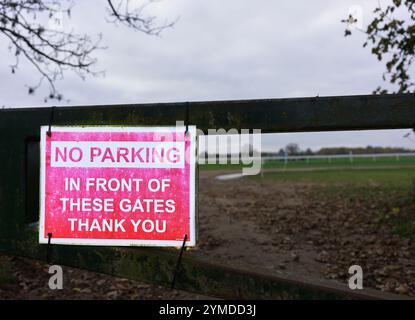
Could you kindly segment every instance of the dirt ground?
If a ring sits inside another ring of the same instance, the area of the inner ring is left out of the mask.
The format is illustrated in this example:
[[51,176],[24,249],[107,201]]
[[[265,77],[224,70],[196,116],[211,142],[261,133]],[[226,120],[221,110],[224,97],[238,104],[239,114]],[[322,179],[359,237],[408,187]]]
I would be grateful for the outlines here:
[[[364,272],[364,286],[404,295],[415,296],[415,241],[410,238],[397,235],[390,224],[382,218],[384,212],[392,210],[381,200],[385,195],[376,190],[373,202],[364,202],[360,194],[320,193],[318,184],[300,182],[285,182],[272,179],[245,178],[223,181],[218,180],[214,177],[225,172],[213,171],[201,171],[199,179],[199,240],[197,248],[189,250],[185,254],[207,258],[212,262],[274,274],[286,274],[312,280],[324,280],[346,283],[349,276],[348,269],[353,264],[361,265]],[[71,268],[64,268],[64,290],[52,291],[47,286],[49,275],[45,264],[37,261],[0,255],[0,264],[9,266],[9,275],[0,274],[0,299],[199,299],[208,297],[162,287]]]
[[25,258],[13,257],[0,253],[0,300],[11,299],[49,299],[53,300],[58,299],[75,299],[79,300],[88,299],[99,299],[146,300],[150,299],[155,300],[188,300],[213,299],[210,297],[196,294],[141,282],[87,271],[63,266],[63,290],[51,290],[47,284],[51,275],[48,272],[49,266],[43,262]]
[[399,236],[393,232],[392,226],[380,219],[379,212],[389,210],[381,200],[370,203],[363,203],[358,196],[337,194],[326,196],[317,192],[316,184],[300,182],[290,183],[275,180],[246,178],[224,181],[213,179],[220,172],[214,171],[200,172],[199,226],[200,246],[192,254],[213,258],[233,266],[255,269],[277,274],[288,274],[310,279],[325,279],[347,283],[349,266],[359,264],[364,270],[364,286],[395,293],[415,296],[415,243],[410,239]]

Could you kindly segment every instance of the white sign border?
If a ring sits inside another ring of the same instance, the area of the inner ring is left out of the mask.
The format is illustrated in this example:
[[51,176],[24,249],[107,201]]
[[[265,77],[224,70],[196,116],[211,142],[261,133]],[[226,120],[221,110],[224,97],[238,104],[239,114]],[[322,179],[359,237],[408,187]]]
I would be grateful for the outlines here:
[[[54,238],[52,234],[51,244],[72,245],[109,246],[146,246],[169,247],[177,247],[182,246],[184,240],[142,240],[120,239],[97,239],[75,238]],[[165,126],[158,127],[144,126],[95,126],[91,125],[85,126],[51,126],[51,132],[57,131],[60,132],[100,132],[100,128],[104,132],[123,132],[127,130],[131,132],[149,132],[153,131],[162,132],[185,132],[186,127],[182,126],[175,127]],[[196,150],[195,146],[197,142],[196,135],[196,126],[188,126],[188,130],[191,138],[190,149],[190,184],[189,188],[190,228],[190,240],[186,241],[185,247],[194,247],[196,244],[196,217],[195,188]],[[45,191],[46,171],[46,136],[50,126],[41,126],[40,153],[40,206],[39,229],[39,244],[47,244],[49,239],[44,236],[45,213],[46,203]]]

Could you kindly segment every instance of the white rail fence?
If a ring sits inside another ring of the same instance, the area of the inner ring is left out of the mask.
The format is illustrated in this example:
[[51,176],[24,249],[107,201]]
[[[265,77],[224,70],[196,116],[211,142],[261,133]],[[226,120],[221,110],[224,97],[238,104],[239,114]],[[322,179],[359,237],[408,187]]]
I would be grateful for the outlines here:
[[326,159],[329,164],[333,159],[348,159],[350,163],[354,163],[354,159],[363,158],[371,158],[375,163],[378,158],[394,158],[398,162],[401,158],[408,157],[415,157],[415,152],[409,152],[407,153],[387,153],[365,154],[355,154],[351,153],[347,154],[325,155],[295,155],[273,156],[262,156],[261,159],[263,163],[270,161],[279,161],[277,160],[284,161],[286,164],[290,161],[298,160],[302,160],[308,162],[312,160],[320,159]]

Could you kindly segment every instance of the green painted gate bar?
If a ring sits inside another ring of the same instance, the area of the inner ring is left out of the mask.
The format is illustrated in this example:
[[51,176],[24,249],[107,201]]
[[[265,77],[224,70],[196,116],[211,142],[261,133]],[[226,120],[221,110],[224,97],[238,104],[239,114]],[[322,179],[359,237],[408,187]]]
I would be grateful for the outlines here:
[[[415,94],[398,94],[394,95],[374,95],[277,99],[149,104],[57,107],[54,112],[54,125],[175,125],[176,120],[185,120],[187,109],[190,124],[195,125],[206,133],[206,129],[262,129],[263,133],[314,131],[415,128]],[[36,162],[40,126],[49,124],[51,108],[32,108],[0,109],[0,250],[12,253],[41,259],[45,259],[45,248],[37,243],[37,233],[27,225],[34,219],[31,211],[38,206],[37,199],[34,195],[38,192]],[[345,294],[341,289],[326,283],[300,283],[288,277],[279,277],[258,274],[215,264],[185,254],[183,261],[183,271],[177,280],[177,288],[225,297],[260,298],[342,298],[346,296],[358,298],[392,298],[397,297],[367,290]],[[53,250],[54,262],[101,272],[164,284],[170,283],[177,252],[171,249],[147,248],[107,248],[64,246],[55,246]]]
[[[210,128],[262,129],[263,133],[282,132],[314,131],[403,128],[413,127],[415,123],[415,94],[398,94],[394,95],[369,95],[303,98],[225,101],[141,104],[58,107],[55,112],[54,123],[64,125],[68,124],[159,125],[175,125],[176,120],[185,120],[186,114],[186,108],[189,108],[189,122],[204,131]],[[4,109],[0,111],[0,127],[12,133],[23,132],[32,135],[37,135],[39,125],[49,123],[50,113],[50,108],[24,108],[20,109]]]

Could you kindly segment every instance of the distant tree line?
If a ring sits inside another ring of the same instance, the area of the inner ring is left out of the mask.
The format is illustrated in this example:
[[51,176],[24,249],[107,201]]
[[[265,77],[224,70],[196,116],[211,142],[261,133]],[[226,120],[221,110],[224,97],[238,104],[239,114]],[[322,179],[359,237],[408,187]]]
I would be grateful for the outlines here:
[[358,154],[371,154],[394,153],[403,153],[414,152],[414,150],[404,148],[396,147],[382,147],[368,146],[366,147],[359,147],[355,148],[341,147],[321,148],[316,154],[321,155],[344,154],[351,154],[349,153]]

